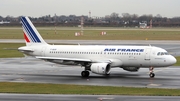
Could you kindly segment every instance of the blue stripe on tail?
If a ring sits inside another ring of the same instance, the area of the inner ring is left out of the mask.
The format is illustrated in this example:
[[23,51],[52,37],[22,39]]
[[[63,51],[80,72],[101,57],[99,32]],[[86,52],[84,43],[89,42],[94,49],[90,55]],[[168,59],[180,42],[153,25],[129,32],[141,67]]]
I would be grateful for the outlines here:
[[30,25],[25,17],[23,17],[22,16],[21,21],[23,25],[24,30],[25,29],[27,33],[30,37],[32,41],[36,43],[36,42],[41,43],[40,39],[38,37],[31,26]]
[[25,29],[26,33],[27,35],[28,33],[28,35],[34,43],[35,42],[36,42],[35,36],[34,38],[33,36],[30,31],[30,30],[26,24],[24,20],[25,19],[20,19],[22,20],[23,28]]
[[35,40],[31,34],[29,32],[24,24],[22,25],[24,26],[22,26],[26,33],[26,35],[27,33],[32,42],[35,42]]

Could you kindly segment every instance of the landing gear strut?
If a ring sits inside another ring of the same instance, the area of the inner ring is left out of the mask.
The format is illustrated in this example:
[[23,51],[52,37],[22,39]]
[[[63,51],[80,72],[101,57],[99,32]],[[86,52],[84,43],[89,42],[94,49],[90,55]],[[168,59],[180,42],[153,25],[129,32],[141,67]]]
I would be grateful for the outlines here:
[[155,77],[155,73],[153,73],[153,69],[155,68],[151,67],[149,69],[150,71],[150,75],[149,73],[150,78],[154,78]]
[[89,73],[90,75],[89,71],[82,71],[81,74],[82,77],[89,77]]

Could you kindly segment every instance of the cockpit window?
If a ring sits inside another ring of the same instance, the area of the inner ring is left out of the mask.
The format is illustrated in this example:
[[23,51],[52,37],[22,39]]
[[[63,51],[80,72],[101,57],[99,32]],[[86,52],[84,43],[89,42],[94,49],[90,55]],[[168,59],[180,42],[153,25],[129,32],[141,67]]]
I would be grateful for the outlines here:
[[168,52],[158,52],[157,54],[158,56],[163,55],[169,55]]
[[164,55],[163,51],[162,53],[161,51],[161,55]]

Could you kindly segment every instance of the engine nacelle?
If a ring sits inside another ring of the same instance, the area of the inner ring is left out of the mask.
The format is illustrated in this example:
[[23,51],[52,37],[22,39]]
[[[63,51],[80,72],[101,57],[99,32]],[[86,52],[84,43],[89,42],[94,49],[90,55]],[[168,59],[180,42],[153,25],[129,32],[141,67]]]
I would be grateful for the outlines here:
[[138,71],[140,67],[122,67],[124,70],[133,72],[137,72]]
[[109,63],[92,63],[90,68],[93,73],[100,74],[110,74],[110,71],[111,67]]

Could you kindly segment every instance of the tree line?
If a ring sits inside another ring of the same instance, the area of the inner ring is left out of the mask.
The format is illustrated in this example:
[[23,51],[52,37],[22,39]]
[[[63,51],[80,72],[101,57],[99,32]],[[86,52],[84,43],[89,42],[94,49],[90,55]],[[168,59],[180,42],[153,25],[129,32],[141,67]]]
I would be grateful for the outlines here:
[[[146,15],[146,14],[139,16],[136,14],[122,13],[120,16],[119,14],[114,12],[113,14],[107,15],[103,17],[88,16],[84,15],[80,16],[72,15],[67,16],[63,15],[57,16],[58,15],[50,16],[52,15],[47,15],[39,17],[30,17],[31,21],[37,26],[76,26],[81,25],[82,22],[84,27],[90,27],[129,27],[139,27],[140,22],[141,23],[145,23],[149,26],[151,25],[154,27],[180,27],[180,17],[172,17],[174,18],[163,17],[159,14],[158,14],[155,16],[151,15],[153,14]],[[9,16],[4,17],[0,16],[0,26],[21,26],[20,21],[20,17],[22,16],[17,17]],[[9,22],[10,23],[5,23],[5,22]]]

